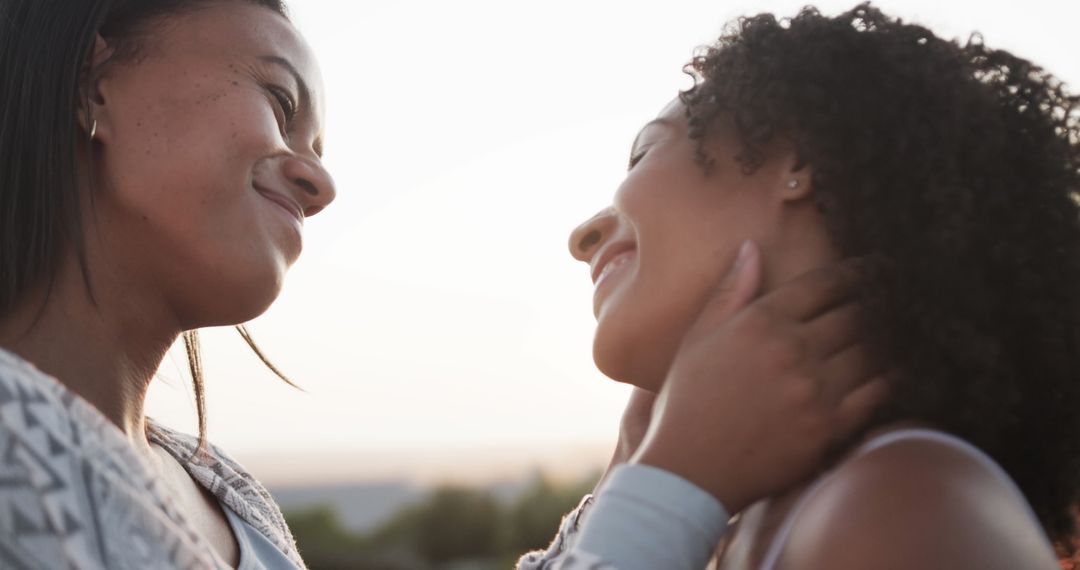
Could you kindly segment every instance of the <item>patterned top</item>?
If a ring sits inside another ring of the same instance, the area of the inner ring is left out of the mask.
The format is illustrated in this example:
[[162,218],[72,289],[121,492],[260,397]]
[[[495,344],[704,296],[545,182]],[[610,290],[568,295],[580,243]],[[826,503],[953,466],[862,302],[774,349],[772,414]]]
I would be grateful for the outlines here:
[[[122,432],[89,403],[15,354],[0,349],[0,569],[139,570],[165,568],[200,570],[230,568],[184,516],[163,479],[131,445]],[[183,464],[192,477],[300,569],[305,568],[284,518],[268,492],[249,473],[212,445],[206,454],[196,455],[197,440],[148,421],[148,438]],[[617,565],[604,561],[609,553],[577,547],[586,514],[594,501],[590,495],[564,521],[548,551],[528,554],[519,561],[517,570],[615,570]],[[659,519],[654,505],[647,504],[650,493],[627,488],[626,498],[638,498],[613,511],[616,484],[599,497],[610,508],[593,516],[592,529],[619,532],[614,520],[644,516],[645,528],[677,528],[680,517]],[[656,547],[678,547],[680,540],[653,536]],[[627,542],[646,544],[654,533],[650,532]],[[702,491],[679,492],[692,498]],[[632,563],[621,570],[638,567]],[[620,552],[627,546],[614,545]]]
[[[90,404],[20,358],[0,348],[0,567],[7,569],[141,570],[149,568],[218,569],[229,567],[183,515],[165,483],[131,445],[119,429]],[[151,423],[148,437],[184,464],[193,478],[260,532],[300,568],[304,567],[283,517],[267,491],[249,474],[213,446],[205,457],[195,456],[196,440]]]
[[577,508],[564,517],[557,534],[553,541],[545,551],[537,551],[526,554],[518,561],[517,570],[614,570],[611,566],[604,564],[598,557],[585,553],[576,553],[572,551],[580,532],[581,522],[591,506],[594,499],[592,495],[586,495]]

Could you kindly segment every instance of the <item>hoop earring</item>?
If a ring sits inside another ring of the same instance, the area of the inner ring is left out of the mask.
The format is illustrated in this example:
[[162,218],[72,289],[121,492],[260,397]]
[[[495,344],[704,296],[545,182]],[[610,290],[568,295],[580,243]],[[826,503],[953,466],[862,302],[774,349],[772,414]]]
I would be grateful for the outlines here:
[[95,139],[97,127],[97,121],[98,120],[94,119],[91,126],[89,135],[91,140]]

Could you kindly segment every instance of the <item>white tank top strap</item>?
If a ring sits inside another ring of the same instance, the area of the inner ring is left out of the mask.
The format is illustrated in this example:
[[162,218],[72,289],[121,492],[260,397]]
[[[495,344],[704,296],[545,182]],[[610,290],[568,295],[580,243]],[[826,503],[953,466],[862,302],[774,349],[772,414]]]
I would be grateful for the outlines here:
[[[1024,506],[1032,520],[1039,525],[1037,517],[1019,488],[1002,467],[981,450],[963,439],[941,431],[923,428],[907,428],[881,434],[863,443],[853,452],[848,460],[898,442],[916,440],[931,441],[957,449],[978,462],[1011,490]],[[792,530],[797,517],[809,501],[832,475],[828,474],[821,477],[807,490],[790,511],[771,542],[760,566],[761,570],[774,570],[784,546]]]

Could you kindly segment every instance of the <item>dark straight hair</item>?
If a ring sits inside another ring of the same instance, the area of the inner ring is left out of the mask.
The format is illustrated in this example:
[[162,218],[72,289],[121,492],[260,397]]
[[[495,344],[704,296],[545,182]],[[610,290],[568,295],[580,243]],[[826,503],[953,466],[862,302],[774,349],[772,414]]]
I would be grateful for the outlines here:
[[[62,255],[72,252],[76,255],[89,296],[93,301],[80,218],[85,200],[92,206],[92,192],[80,196],[77,150],[81,136],[89,153],[92,149],[90,133],[80,133],[77,114],[80,101],[87,103],[90,53],[99,34],[116,49],[116,57],[130,56],[139,50],[139,41],[153,20],[223,1],[252,2],[287,16],[282,0],[0,0],[0,129],[0,320],[7,318],[36,291],[45,290],[47,302]],[[183,335],[193,381],[199,424],[200,449],[205,442],[206,416],[203,379],[197,332],[191,331]],[[242,337],[275,374],[293,384],[270,364],[243,327],[239,327]]]

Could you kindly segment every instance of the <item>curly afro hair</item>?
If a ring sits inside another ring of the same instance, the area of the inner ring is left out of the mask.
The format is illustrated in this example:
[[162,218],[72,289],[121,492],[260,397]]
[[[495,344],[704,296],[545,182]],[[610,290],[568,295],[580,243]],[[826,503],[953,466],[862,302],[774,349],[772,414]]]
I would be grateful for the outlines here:
[[719,120],[732,125],[742,147],[738,159],[748,172],[763,162],[766,143],[778,136],[790,140],[810,174],[814,195],[835,244],[845,255],[881,260],[868,267],[864,301],[876,340],[898,370],[893,396],[873,425],[904,419],[925,420],[974,443],[1001,464],[1022,489],[1051,538],[1070,552],[1075,532],[1074,511],[1080,488],[1080,192],[1080,108],[1060,81],[1027,60],[985,46],[977,33],[965,43],[940,39],[927,29],[888,16],[866,3],[833,18],[806,7],[794,18],[779,20],[769,13],[741,19],[727,27],[717,43],[700,51],[686,68],[695,85],[681,94],[699,161],[706,169],[713,164],[703,145]]

